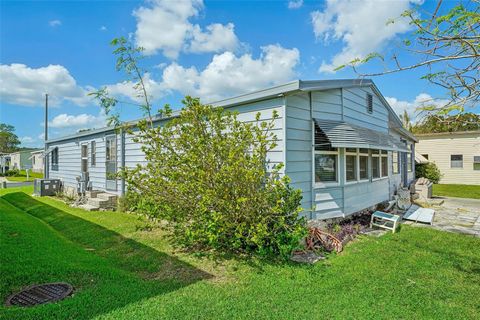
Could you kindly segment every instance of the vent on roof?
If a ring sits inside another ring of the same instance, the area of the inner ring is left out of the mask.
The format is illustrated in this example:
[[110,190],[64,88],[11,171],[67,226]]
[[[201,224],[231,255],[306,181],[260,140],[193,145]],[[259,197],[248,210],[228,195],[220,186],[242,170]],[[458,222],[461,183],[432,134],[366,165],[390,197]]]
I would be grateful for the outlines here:
[[373,113],[373,96],[369,93],[368,92],[366,96],[367,112],[369,113]]

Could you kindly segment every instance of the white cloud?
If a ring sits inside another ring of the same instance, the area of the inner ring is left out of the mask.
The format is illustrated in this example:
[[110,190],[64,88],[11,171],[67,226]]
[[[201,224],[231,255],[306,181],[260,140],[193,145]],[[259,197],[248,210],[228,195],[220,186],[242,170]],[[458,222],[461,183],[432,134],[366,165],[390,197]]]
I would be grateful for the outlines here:
[[192,24],[189,20],[194,17],[198,16],[199,12],[203,9],[203,2],[200,0],[180,0],[176,1],[162,0],[149,1],[150,6],[142,6],[133,12],[137,20],[137,28],[135,34],[137,44],[145,49],[145,53],[151,55],[161,51],[166,57],[174,59],[178,57],[179,52],[183,51],[196,53],[207,52],[218,52],[226,50],[234,50],[238,44],[238,40],[234,32],[234,25],[230,23],[226,25],[215,23],[207,26],[205,31],[197,24]]
[[8,103],[27,106],[44,106],[45,93],[49,93],[49,104],[54,106],[59,104],[63,101],[68,101],[81,106],[86,105],[91,99],[87,96],[88,90],[93,88],[79,86],[66,68],[60,65],[50,65],[46,67],[35,68],[31,68],[23,64],[13,64],[9,65],[0,65],[0,100]]
[[303,6],[303,0],[292,0],[288,2],[288,8],[291,9],[297,9]]
[[393,97],[386,97],[387,102],[391,105],[394,110],[398,115],[402,115],[406,110],[409,115],[412,121],[415,122],[419,112],[418,108],[430,106],[441,107],[448,103],[448,100],[442,99],[437,99],[426,93],[419,93],[413,101],[398,100],[397,98]]
[[[370,53],[378,51],[385,47],[386,44],[396,36],[409,30],[410,26],[407,19],[399,18],[402,13],[409,8],[411,3],[418,3],[418,0],[407,0],[387,1],[367,0],[363,1],[351,0],[327,0],[325,9],[311,12],[313,28],[316,38],[326,43],[333,41],[341,41],[344,45],[341,51],[335,55],[330,62],[323,61],[319,71],[322,72],[334,72],[335,68],[351,61],[357,58],[362,58]],[[391,19],[395,19],[396,22],[387,24]]]
[[51,27],[55,27],[63,25],[61,24],[63,23],[59,20],[51,20],[50,22],[49,20],[49,24]]
[[[142,103],[145,100],[139,95],[139,91],[134,89],[134,84],[130,81],[124,81],[124,82],[108,85],[106,85],[107,90],[110,94],[118,99],[126,97],[136,102]],[[150,100],[154,101],[155,100],[161,98],[164,94],[161,83],[153,80],[148,72],[144,76],[143,81]]]
[[102,25],[99,29],[101,31],[107,31],[108,30],[107,27]]
[[164,69],[163,76],[163,89],[176,90],[186,95],[201,97],[205,102],[210,102],[230,96],[285,82],[295,77],[295,67],[299,64],[300,54],[297,48],[287,49],[277,45],[269,45],[261,48],[263,53],[258,59],[253,58],[251,54],[245,54],[239,57],[235,56],[232,52],[226,52],[214,56],[212,60],[203,70],[199,70],[195,67],[186,68],[175,63],[171,64]]
[[20,140],[22,144],[27,144],[31,143],[35,141],[35,139],[29,136],[25,136],[23,137],[22,137],[18,140]]
[[97,116],[89,114],[70,115],[63,113],[65,114],[60,114],[54,117],[49,123],[49,127],[54,128],[84,129],[85,128],[96,128],[105,126],[105,122],[106,118],[104,114],[101,113]]

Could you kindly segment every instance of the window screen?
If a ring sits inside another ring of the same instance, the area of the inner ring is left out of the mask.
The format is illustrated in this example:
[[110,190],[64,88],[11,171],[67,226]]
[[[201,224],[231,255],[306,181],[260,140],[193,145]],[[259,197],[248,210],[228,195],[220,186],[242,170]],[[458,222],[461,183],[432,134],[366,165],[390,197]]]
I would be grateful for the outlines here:
[[337,155],[333,154],[315,154],[315,182],[337,182]]
[[451,155],[451,168],[463,168],[463,155]]
[[480,170],[480,156],[474,156],[473,167],[474,170]]

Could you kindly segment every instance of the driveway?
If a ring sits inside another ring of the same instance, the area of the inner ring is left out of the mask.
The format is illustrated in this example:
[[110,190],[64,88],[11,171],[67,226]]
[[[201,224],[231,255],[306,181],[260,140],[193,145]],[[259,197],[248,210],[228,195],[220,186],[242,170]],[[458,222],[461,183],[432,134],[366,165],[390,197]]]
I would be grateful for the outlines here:
[[439,197],[435,199],[443,199],[444,203],[439,206],[434,206],[435,212],[435,216],[432,228],[446,231],[472,235],[480,238],[480,200],[448,197]]

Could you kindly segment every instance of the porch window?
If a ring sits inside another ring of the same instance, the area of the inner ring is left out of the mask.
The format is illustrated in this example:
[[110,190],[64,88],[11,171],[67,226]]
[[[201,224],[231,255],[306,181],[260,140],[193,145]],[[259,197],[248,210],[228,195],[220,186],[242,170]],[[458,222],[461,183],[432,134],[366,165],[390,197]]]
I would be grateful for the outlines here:
[[380,151],[378,150],[373,150],[371,151],[372,157],[371,156],[372,166],[372,177],[373,179],[380,178]]
[[81,147],[81,172],[88,172],[88,144],[82,144]]
[[382,150],[381,153],[381,176],[383,177],[388,176],[388,151]]
[[95,166],[96,164],[96,141],[91,141],[91,166]]
[[392,151],[392,173],[394,174],[398,174],[399,172],[399,153],[394,151],[393,153]]
[[360,180],[368,180],[369,176],[368,171],[368,160],[369,156],[368,153],[368,149],[359,149],[359,172]]
[[407,170],[408,172],[412,172],[413,168],[413,159],[414,155],[413,144],[408,144],[408,149],[409,151],[407,157]]
[[451,155],[451,168],[463,168],[463,155]]
[[[315,150],[315,183],[324,182],[338,182],[338,149],[336,148],[327,147],[326,150]],[[317,146],[316,149],[320,149]]]
[[474,156],[473,166],[473,170],[480,170],[480,156]]
[[346,176],[346,180],[347,182],[356,181],[357,179],[357,155],[358,157],[357,149],[353,148],[346,148],[345,159]]

